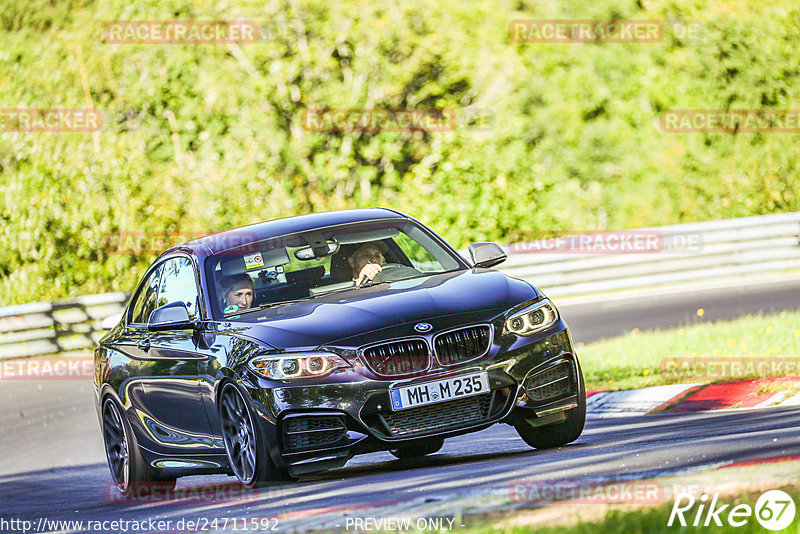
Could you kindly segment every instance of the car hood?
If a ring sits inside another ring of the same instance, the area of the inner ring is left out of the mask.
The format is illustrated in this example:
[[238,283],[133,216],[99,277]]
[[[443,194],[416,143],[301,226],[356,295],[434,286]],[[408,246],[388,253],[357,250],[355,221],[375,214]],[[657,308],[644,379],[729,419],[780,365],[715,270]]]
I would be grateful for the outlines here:
[[[357,346],[381,337],[396,337],[414,334],[413,325],[422,321],[430,321],[436,331],[443,322],[432,319],[458,314],[467,316],[461,321],[478,322],[489,320],[503,310],[536,297],[539,293],[528,283],[508,277],[499,272],[487,269],[472,269],[392,282],[375,286],[332,293],[307,300],[289,303],[244,315],[224,329],[241,336],[255,339],[279,349],[312,349],[325,345]],[[376,335],[376,331],[386,329],[388,333]]]

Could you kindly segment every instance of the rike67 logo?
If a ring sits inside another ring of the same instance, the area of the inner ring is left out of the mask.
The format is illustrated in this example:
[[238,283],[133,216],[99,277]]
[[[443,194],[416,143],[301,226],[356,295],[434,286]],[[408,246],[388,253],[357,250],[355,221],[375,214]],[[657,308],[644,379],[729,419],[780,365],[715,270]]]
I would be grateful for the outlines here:
[[670,514],[667,526],[679,525],[685,527],[689,525],[696,527],[722,526],[739,527],[749,524],[754,515],[756,521],[764,528],[774,531],[782,530],[788,527],[794,519],[796,510],[794,501],[788,494],[780,490],[770,490],[760,495],[753,508],[748,504],[741,503],[731,507],[731,504],[721,504],[719,500],[719,494],[715,493],[710,501],[708,495],[704,494],[698,499],[687,493],[682,493],[677,495]]

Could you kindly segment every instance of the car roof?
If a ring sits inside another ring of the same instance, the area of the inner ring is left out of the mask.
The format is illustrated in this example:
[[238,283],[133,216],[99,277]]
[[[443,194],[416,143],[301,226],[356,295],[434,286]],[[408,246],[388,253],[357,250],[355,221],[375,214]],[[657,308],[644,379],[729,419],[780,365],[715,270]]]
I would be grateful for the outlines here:
[[160,255],[164,256],[176,252],[185,252],[199,256],[208,256],[236,246],[273,237],[324,227],[355,222],[392,218],[399,219],[408,219],[408,215],[386,208],[363,208],[307,214],[272,220],[240,227],[209,235],[170,247]]

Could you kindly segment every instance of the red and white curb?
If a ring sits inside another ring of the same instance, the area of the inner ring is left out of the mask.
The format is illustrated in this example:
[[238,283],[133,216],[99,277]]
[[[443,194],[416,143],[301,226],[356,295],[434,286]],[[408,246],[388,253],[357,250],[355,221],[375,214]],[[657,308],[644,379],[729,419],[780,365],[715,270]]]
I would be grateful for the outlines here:
[[762,408],[780,406],[800,406],[800,377],[780,377],[734,382],[707,384],[701,383],[666,385],[631,390],[587,392],[587,416],[597,418],[618,417],[662,413],[666,414],[713,410],[743,408]]
[[619,416],[642,415],[648,414],[672,399],[678,398],[686,391],[702,384],[679,384],[675,385],[667,385],[628,390],[592,392],[587,392],[587,415],[601,418]]

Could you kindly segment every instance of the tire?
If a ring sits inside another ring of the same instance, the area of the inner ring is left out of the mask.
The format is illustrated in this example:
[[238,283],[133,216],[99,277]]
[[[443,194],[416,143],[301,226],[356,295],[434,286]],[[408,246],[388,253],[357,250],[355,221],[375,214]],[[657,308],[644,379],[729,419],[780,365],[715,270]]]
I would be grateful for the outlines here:
[[271,480],[283,479],[280,472],[275,468],[268,454],[265,440],[250,403],[240,389],[232,382],[226,382],[221,389],[219,400],[219,412],[222,425],[222,434],[229,465],[234,474],[241,484],[248,488],[252,488],[264,486]]
[[413,444],[389,451],[394,456],[399,459],[404,459],[417,458],[438,452],[442,448],[444,441],[443,439],[433,439],[431,440],[426,440],[413,443]]
[[575,441],[581,434],[585,425],[586,409],[586,399],[584,382],[581,375],[579,381],[577,407],[566,411],[566,420],[562,422],[543,426],[532,426],[524,417],[519,417],[514,425],[521,438],[530,446],[539,449],[559,447]]
[[126,499],[136,496],[156,495],[174,490],[176,483],[175,478],[160,478],[156,472],[148,466],[142,457],[130,424],[127,420],[122,409],[113,397],[107,397],[104,401],[102,406],[102,430],[107,460],[112,479],[117,489]]

